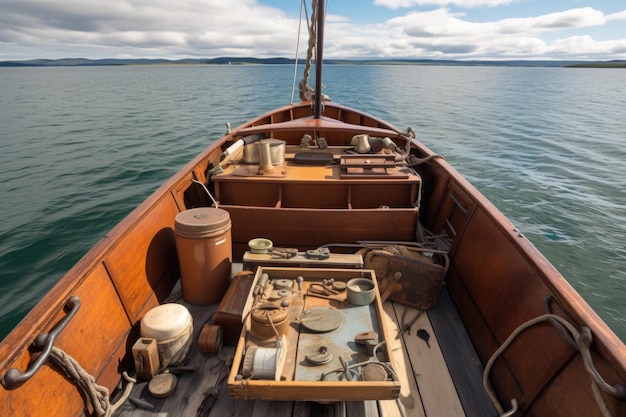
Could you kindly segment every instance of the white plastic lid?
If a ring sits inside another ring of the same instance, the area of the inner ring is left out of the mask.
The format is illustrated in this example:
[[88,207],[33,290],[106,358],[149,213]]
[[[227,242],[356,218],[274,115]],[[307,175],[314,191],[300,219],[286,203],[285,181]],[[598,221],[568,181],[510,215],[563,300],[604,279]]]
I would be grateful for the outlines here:
[[179,335],[191,325],[192,319],[190,314],[186,307],[180,304],[172,303],[159,305],[147,312],[140,322],[140,332],[142,337],[151,338],[161,341],[175,337]]

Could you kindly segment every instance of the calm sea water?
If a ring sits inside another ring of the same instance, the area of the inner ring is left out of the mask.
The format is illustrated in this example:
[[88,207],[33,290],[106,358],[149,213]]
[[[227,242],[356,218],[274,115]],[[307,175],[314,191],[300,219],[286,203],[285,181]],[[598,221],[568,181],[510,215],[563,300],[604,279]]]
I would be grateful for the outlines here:
[[[0,332],[1,339],[94,243],[184,164],[224,132],[226,121],[235,126],[256,115],[291,101],[292,66],[139,66],[129,67],[0,68]],[[388,120],[402,129],[410,125],[425,144],[444,156],[484,194],[543,252],[623,341],[626,336],[626,71],[604,69],[394,66],[328,66],[325,71],[326,93],[334,100]]]

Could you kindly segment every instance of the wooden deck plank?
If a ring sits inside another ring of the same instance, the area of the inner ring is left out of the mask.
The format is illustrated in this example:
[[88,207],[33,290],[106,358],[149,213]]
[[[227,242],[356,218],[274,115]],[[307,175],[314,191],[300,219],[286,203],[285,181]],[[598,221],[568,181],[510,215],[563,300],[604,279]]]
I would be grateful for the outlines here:
[[484,368],[470,340],[467,332],[459,314],[448,292],[444,289],[437,305],[427,312],[451,375],[457,389],[458,395],[467,417],[497,416],[497,412],[484,389],[482,385],[482,374]]
[[265,417],[269,416],[276,417],[291,417],[293,414],[294,403],[290,401],[266,401],[258,400],[254,402],[254,410],[251,417]]
[[[415,377],[425,413],[429,417],[464,417],[465,415],[454,385],[427,314],[422,314],[412,327],[408,333],[403,333],[402,338],[406,352],[409,358],[411,367]],[[402,317],[404,310],[408,309],[405,320],[408,321],[416,315],[418,310],[400,305],[395,303],[394,307],[397,317]],[[426,331],[430,336],[428,343],[416,335],[418,329]]]
[[366,401],[349,401],[345,403],[346,416],[351,416],[376,417],[380,417],[377,401],[371,400]]
[[[412,370],[410,360],[404,348],[401,338],[393,338],[392,345],[389,350],[396,358],[399,369],[397,370],[398,376],[401,382],[401,390],[399,400],[400,404],[395,400],[391,400],[379,401],[380,411],[381,417],[391,417],[402,416],[402,411],[406,417],[425,417],[424,409],[422,403],[416,380]],[[390,301],[384,304],[385,317],[389,322],[389,329],[392,334],[398,334],[400,329],[399,318],[396,313],[394,306]],[[403,410],[399,410],[400,405]]]

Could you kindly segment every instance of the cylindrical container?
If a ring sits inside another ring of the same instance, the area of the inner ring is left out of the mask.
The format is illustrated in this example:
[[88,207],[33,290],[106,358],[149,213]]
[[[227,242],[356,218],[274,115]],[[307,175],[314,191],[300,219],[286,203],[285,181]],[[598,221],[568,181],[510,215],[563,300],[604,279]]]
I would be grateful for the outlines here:
[[229,213],[221,209],[209,207],[204,207],[187,210],[178,214],[175,219],[175,226],[176,242],[180,268],[183,297],[187,302],[194,304],[210,304],[218,302],[227,290],[231,274],[232,253],[231,224]]
[[193,327],[192,322],[192,318],[188,310],[182,305],[174,303],[169,303],[160,305],[148,311],[140,321],[140,333],[142,338],[149,338],[157,340],[157,348],[159,355],[161,369],[170,365],[178,365],[184,360],[189,350],[192,340]]
[[[285,161],[285,154],[286,142],[283,140],[269,138],[263,140],[267,143],[269,143],[269,150],[271,157],[271,163],[274,165],[282,165]],[[261,148],[256,141],[256,143],[251,143],[246,145],[243,150],[243,162],[247,164],[258,164],[260,161],[260,152]]]
[[347,281],[347,301],[352,304],[359,305],[367,305],[371,303],[375,298],[374,285],[373,281],[365,278],[355,278]]
[[285,334],[289,328],[288,313],[286,308],[281,307],[276,309],[256,309],[251,311],[251,322],[250,335],[255,338],[263,340],[281,336]]

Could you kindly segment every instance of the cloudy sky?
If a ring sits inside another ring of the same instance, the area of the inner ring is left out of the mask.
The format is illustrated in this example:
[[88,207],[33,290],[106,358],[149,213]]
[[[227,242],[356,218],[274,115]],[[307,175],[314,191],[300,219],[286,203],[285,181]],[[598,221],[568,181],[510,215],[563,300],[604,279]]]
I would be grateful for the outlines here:
[[[329,58],[420,58],[443,59],[570,59],[597,60],[626,59],[626,2],[618,0],[330,0],[328,5],[324,57]],[[301,0],[0,0],[0,60],[47,58],[209,58],[225,56],[295,57]],[[304,56],[307,41],[302,38],[299,56]]]

